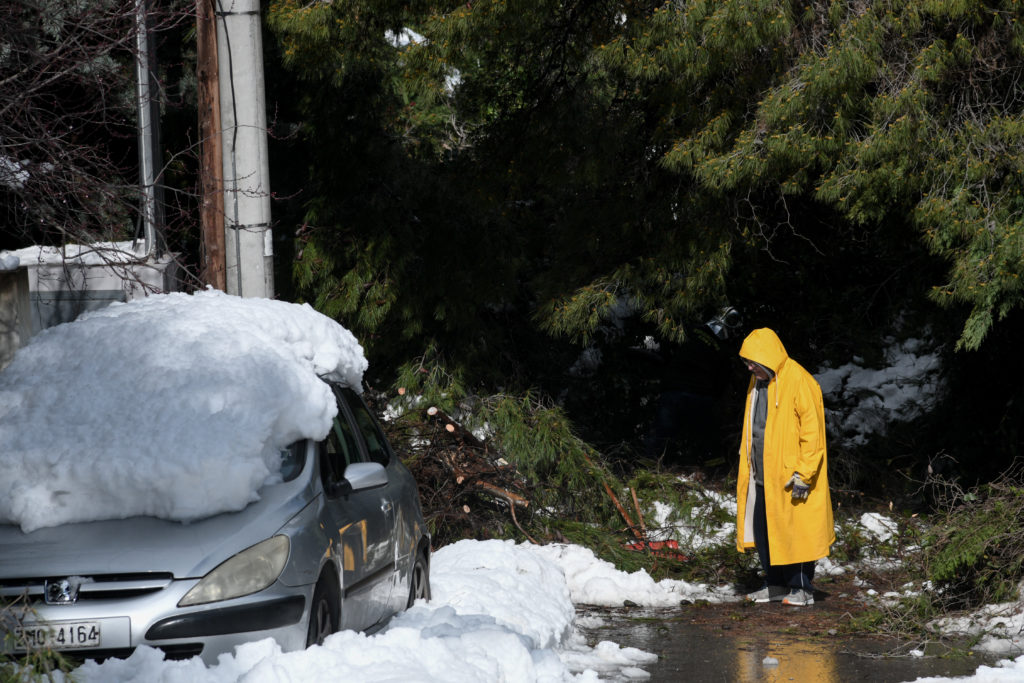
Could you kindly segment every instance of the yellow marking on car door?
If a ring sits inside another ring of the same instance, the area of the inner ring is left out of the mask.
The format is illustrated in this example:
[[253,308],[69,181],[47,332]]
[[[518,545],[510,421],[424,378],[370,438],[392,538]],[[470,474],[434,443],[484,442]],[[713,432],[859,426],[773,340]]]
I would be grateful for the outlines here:
[[351,547],[346,543],[343,548],[343,567],[345,571],[354,571],[354,558]]
[[344,542],[344,533],[355,524],[359,527],[361,533],[362,547],[362,558],[364,566],[368,559],[367,536],[368,532],[367,527],[367,520],[363,519],[358,522],[348,524],[338,530],[338,535],[343,541],[343,553],[344,569],[350,571],[354,570],[354,554],[349,544]]

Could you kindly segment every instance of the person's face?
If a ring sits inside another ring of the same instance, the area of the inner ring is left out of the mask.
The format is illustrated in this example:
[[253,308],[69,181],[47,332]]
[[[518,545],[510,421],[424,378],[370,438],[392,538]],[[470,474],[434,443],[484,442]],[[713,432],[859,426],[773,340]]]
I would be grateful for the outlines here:
[[760,365],[751,361],[744,359],[744,362],[747,368],[754,376],[757,380],[766,380],[770,379],[770,374]]

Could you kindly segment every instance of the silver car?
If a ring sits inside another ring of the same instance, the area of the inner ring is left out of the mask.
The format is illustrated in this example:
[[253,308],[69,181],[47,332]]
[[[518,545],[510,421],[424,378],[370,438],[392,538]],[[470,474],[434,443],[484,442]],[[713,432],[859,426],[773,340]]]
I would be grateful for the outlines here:
[[429,598],[430,541],[414,479],[394,453],[362,398],[350,389],[332,384],[340,411],[327,438],[320,442],[305,440],[294,443],[282,455],[283,482],[262,487],[259,500],[242,510],[186,524],[146,517],[72,524],[25,533],[18,527],[0,525],[0,603],[6,603],[3,646],[10,653],[45,645],[79,658],[124,657],[141,644],[161,648],[170,659],[200,655],[208,665],[240,643],[273,636],[285,651],[305,648],[341,628],[371,632],[419,598]]

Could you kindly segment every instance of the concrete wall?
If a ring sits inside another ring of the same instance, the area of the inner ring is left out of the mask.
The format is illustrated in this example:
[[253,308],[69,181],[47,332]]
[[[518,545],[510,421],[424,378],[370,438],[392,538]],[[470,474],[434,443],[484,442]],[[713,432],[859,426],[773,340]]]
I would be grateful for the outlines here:
[[28,342],[32,335],[48,327],[75,320],[82,313],[102,308],[115,301],[124,302],[153,293],[165,293],[179,290],[177,264],[171,257],[147,258],[129,262],[89,262],[73,258],[62,260],[51,258],[22,258],[18,267],[10,270],[0,270],[0,370],[10,362],[16,350]]
[[130,263],[84,263],[68,261],[62,263],[44,262],[31,262],[27,265],[29,282],[32,322],[34,331],[73,320],[85,312],[102,308],[115,301],[124,302],[152,293],[166,293],[177,289],[177,272],[175,262],[168,258]]

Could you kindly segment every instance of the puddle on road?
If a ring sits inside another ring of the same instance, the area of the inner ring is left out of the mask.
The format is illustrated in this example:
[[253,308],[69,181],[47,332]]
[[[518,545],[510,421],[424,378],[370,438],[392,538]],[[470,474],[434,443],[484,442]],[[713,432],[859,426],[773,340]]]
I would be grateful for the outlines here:
[[[658,662],[643,667],[652,683],[688,681],[731,682],[781,682],[845,683],[849,681],[898,682],[913,681],[919,677],[940,676],[947,677],[973,674],[980,665],[993,665],[999,657],[978,655],[947,657],[931,656],[917,657],[888,655],[909,649],[894,640],[844,638],[809,640],[794,636],[745,633],[740,622],[732,630],[718,630],[689,623],[679,610],[634,610],[628,613],[612,610],[589,610],[578,615],[579,628],[591,645],[607,640],[624,647],[634,647],[659,655]],[[611,681],[637,680],[623,675],[613,675],[603,679]]]

